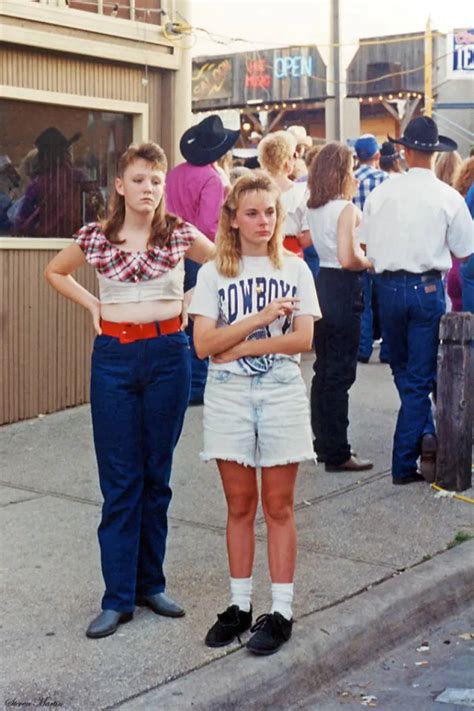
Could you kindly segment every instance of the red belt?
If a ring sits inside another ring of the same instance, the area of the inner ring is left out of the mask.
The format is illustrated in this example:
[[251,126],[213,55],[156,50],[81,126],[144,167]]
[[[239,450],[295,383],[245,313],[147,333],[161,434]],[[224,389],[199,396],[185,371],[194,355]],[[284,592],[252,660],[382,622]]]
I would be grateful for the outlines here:
[[121,344],[131,343],[137,340],[154,338],[159,336],[172,334],[180,331],[182,326],[181,315],[171,319],[141,324],[129,323],[122,323],[106,321],[101,319],[100,325],[103,334],[119,338]]
[[288,250],[296,254],[301,257],[303,257],[303,251],[297,236],[293,235],[285,235],[283,242],[283,246]]

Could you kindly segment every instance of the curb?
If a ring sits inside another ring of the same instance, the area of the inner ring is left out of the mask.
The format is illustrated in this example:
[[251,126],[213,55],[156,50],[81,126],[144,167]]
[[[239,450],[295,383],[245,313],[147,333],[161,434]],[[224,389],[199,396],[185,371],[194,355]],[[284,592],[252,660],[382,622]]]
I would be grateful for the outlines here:
[[308,696],[321,686],[395,646],[405,638],[416,634],[467,604],[472,598],[474,587],[474,541],[468,541],[452,549],[340,604],[319,612],[311,613],[296,622],[292,641],[275,656],[258,658],[241,649],[172,681],[118,704],[114,707],[130,711],[140,711],[152,709],[193,709],[201,711],[230,711],[234,709],[283,709]]

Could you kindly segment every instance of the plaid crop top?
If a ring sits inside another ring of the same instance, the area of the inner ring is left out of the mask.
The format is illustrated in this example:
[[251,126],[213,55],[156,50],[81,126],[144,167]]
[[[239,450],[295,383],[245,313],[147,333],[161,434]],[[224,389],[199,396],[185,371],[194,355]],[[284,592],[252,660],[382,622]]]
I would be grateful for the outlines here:
[[176,227],[171,236],[169,243],[164,247],[156,246],[143,252],[131,252],[120,249],[120,245],[109,242],[103,233],[98,223],[90,223],[83,226],[74,236],[75,241],[84,253],[87,262],[93,266],[101,277],[116,281],[133,283],[157,279],[176,267],[194,241],[200,233],[194,226],[189,223],[183,222],[180,226]]

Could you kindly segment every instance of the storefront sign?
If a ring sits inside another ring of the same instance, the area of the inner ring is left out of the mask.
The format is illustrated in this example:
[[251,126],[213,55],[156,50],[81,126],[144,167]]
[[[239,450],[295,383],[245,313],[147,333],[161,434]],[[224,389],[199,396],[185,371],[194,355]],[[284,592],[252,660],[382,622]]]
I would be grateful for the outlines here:
[[202,111],[230,107],[245,106],[249,103],[298,100],[313,101],[324,99],[327,95],[326,80],[326,67],[317,48],[313,46],[301,47],[302,46],[259,50],[226,56],[199,58],[193,60],[193,111]]
[[462,30],[456,30],[453,34],[453,71],[456,72],[460,71],[463,72],[467,71],[474,72],[474,29],[466,29]]
[[230,98],[232,94],[232,65],[229,59],[225,58],[218,58],[215,60],[210,60],[202,62],[193,62],[192,87],[192,95],[193,101],[200,101],[212,99],[221,99]]
[[277,78],[300,77],[305,76],[311,76],[313,63],[311,56],[307,56],[297,55],[298,56],[280,57],[276,57],[274,63],[274,76]]

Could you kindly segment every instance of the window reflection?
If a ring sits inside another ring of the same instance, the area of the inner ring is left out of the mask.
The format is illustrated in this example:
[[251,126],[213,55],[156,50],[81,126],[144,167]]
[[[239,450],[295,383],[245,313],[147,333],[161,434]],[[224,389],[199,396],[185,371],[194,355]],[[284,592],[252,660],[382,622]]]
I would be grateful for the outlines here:
[[132,117],[122,114],[36,104],[17,101],[1,100],[0,109],[4,129],[0,151],[0,234],[34,237],[70,237],[83,224],[104,217],[109,194],[113,186],[118,158],[132,140]]

